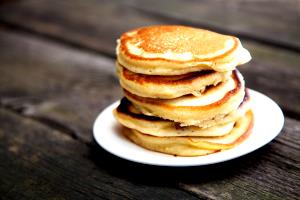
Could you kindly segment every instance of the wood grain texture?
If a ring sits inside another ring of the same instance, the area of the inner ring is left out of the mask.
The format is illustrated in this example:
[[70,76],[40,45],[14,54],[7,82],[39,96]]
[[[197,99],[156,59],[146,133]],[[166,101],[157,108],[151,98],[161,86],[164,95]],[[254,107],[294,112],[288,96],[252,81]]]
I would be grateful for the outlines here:
[[[93,120],[102,108],[121,95],[117,81],[113,74],[113,61],[102,57],[72,49],[65,46],[44,40],[34,38],[29,35],[20,35],[10,31],[2,30],[0,34],[0,44],[7,50],[0,53],[0,98],[1,105],[27,118],[39,119],[45,126],[30,119],[23,120],[13,114],[2,111],[0,138],[2,137],[0,145],[5,145],[1,149],[2,158],[7,161],[0,164],[3,176],[0,192],[10,198],[33,197],[47,192],[56,198],[77,198],[103,196],[109,198],[127,198],[138,199],[145,195],[150,199],[159,195],[168,195],[170,189],[170,197],[177,197],[177,192],[185,198],[193,198],[173,188],[180,188],[200,198],[217,199],[238,199],[242,198],[255,199],[295,199],[299,194],[299,153],[300,130],[299,121],[292,120],[287,117],[283,133],[271,143],[262,149],[242,158],[228,162],[206,167],[184,168],[180,169],[146,166],[125,161],[108,154],[91,141],[91,129]],[[9,151],[17,151],[25,154],[29,152],[39,152],[38,157],[41,161],[37,165],[32,162],[24,155],[13,156]],[[57,130],[57,124],[65,126],[61,128]],[[7,145],[17,143],[17,147]],[[66,129],[72,133],[70,138]],[[22,144],[20,148],[18,141]],[[95,163],[93,166],[90,161]]]
[[[164,23],[177,23],[203,27],[231,34],[238,35],[242,37],[281,46],[300,52],[300,42],[299,38],[300,30],[298,23],[300,19],[299,9],[300,3],[298,0],[274,1],[270,0],[258,1],[254,1],[232,0],[228,1],[208,0],[195,1],[191,0],[186,1],[180,0],[175,0],[171,3],[167,1],[141,1],[133,0],[125,1],[115,0],[111,1],[103,0],[99,0],[77,1],[79,0],[55,1],[41,0],[39,1],[30,0],[28,1],[20,1],[2,6],[0,17],[4,21],[33,29],[39,32],[44,32],[47,28],[49,34],[57,35],[57,32],[64,32],[67,28],[72,36],[69,40],[80,40],[80,37],[88,31],[91,37],[85,42],[98,49],[99,45],[91,42],[97,34],[105,33],[101,37],[107,37],[108,34],[115,38],[126,29],[120,32],[118,30],[127,26],[131,28],[148,24],[156,24],[158,20]],[[118,23],[118,26],[111,27],[108,22],[111,20],[116,22],[115,17],[121,19],[129,17],[125,23]],[[30,22],[23,25],[22,20],[24,16]],[[94,26],[97,21],[99,26]],[[68,37],[61,34],[60,37]],[[64,24],[64,27],[57,24]],[[71,30],[77,30],[72,33]],[[114,32],[110,32],[113,28]]]
[[54,130],[35,121],[21,117],[4,109],[0,109],[0,172],[1,176],[0,183],[0,195],[2,200],[37,199],[45,199],[50,200],[57,199],[61,200],[68,199],[159,199],[198,199],[183,191],[176,189],[172,183],[167,184],[159,181],[149,180],[147,173],[142,173],[134,174],[134,170],[135,166],[129,163],[111,156],[98,147],[91,148],[75,140],[61,132]]
[[267,95],[278,103],[284,111],[286,115],[300,119],[300,72],[300,54],[293,52],[282,50],[257,43],[244,42],[244,46],[251,52],[252,59],[249,63],[238,68],[244,76],[246,82],[246,86],[259,91]]
[[6,106],[30,116],[46,122],[52,122],[52,125],[69,131],[74,137],[78,137],[86,141],[90,141],[93,121],[99,112],[108,105],[121,97],[121,90],[117,79],[115,73],[114,61],[94,54],[77,51],[55,43],[51,43],[37,40],[31,37],[25,37],[17,34],[6,32],[1,32],[0,35],[0,73],[0,100],[2,105]]
[[[95,51],[114,57],[115,51],[116,40],[120,35],[123,32],[136,27],[154,24],[160,24],[169,23],[170,21],[145,14],[131,7],[112,1],[100,1],[96,0],[84,1],[75,0],[73,1],[48,1],[44,0],[36,1],[29,0],[8,4],[0,8],[0,19],[6,22],[22,28],[31,33],[37,33],[43,36],[78,47]],[[243,44],[250,50],[253,56],[253,60],[248,64],[240,68],[246,78],[248,87],[261,91],[277,101],[287,114],[293,117],[300,118],[300,77],[300,58],[297,52],[282,49],[271,46],[261,44],[247,40],[242,40]],[[179,5],[178,1],[174,6]],[[258,23],[260,20],[254,20]],[[157,5],[153,2],[153,6]],[[26,19],[26,23],[22,22]]]
[[[38,1],[31,0],[27,1],[21,1],[0,7],[0,20],[27,30],[50,36],[59,40],[60,41],[64,40],[76,46],[87,47],[101,53],[114,56],[115,52],[116,39],[124,32],[130,29],[146,25],[159,23],[160,22],[145,16],[144,18],[139,12],[132,8],[120,5],[115,2],[94,0],[83,1],[79,0],[54,1],[42,0]],[[23,23],[25,19],[27,23]]]

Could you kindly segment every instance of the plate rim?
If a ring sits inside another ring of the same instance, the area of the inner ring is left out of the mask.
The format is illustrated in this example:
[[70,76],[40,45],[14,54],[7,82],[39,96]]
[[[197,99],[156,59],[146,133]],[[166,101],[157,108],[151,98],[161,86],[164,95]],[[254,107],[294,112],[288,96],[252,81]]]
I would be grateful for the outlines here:
[[[101,143],[101,140],[99,140],[99,134],[97,134],[97,127],[100,122],[101,117],[109,110],[111,110],[111,115],[113,115],[112,110],[119,104],[120,100],[115,101],[103,109],[97,116],[93,124],[93,138],[99,146],[109,153],[122,159],[123,159],[142,164],[157,166],[174,167],[184,167],[201,166],[214,164],[224,162],[235,159],[253,152],[259,149],[269,143],[278,136],[281,132],[283,128],[284,124],[284,116],[282,110],[276,102],[266,95],[262,93],[252,89],[248,89],[251,97],[258,95],[264,98],[268,101],[270,101],[277,110],[278,118],[282,122],[278,125],[278,129],[275,134],[274,134],[266,140],[265,140],[256,147],[251,149],[248,151],[237,154],[231,157],[226,157],[209,162],[197,162],[185,163],[187,162],[179,163],[159,163],[151,161],[147,161],[128,156],[124,156],[123,154],[119,154],[114,151]],[[150,153],[159,154],[163,156],[169,156],[175,159],[194,160],[200,159],[204,157],[215,155],[216,154],[211,154],[203,156],[186,157],[169,155],[149,150],[144,148],[137,145],[138,147],[142,148]],[[239,145],[229,150],[233,152]],[[227,150],[220,152],[221,153],[226,152]],[[250,138],[247,138],[245,142]],[[131,143],[135,145],[137,144]],[[255,127],[255,120],[254,125]],[[252,95],[251,94],[256,94]],[[132,141],[127,141],[130,142]]]

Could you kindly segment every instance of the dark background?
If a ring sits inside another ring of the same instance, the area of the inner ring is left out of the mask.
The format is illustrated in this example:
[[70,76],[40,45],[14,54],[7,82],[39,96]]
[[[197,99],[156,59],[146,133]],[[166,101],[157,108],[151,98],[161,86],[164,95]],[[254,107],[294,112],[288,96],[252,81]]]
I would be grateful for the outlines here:
[[[189,0],[163,1],[159,0],[147,1],[54,0],[0,0],[0,199],[193,199],[299,199],[300,126],[300,2],[296,0],[275,1],[267,0],[255,0],[251,1],[231,0],[224,1],[216,0],[195,1]],[[264,93],[276,101],[281,107],[285,115],[284,129],[278,137],[266,146],[244,157],[227,162],[205,167],[173,168],[147,166],[126,161],[113,156],[101,149],[92,139],[92,123],[99,112],[108,105],[122,96],[114,68],[116,39],[124,32],[130,29],[151,24],[179,24],[205,28],[227,34],[237,35],[244,45],[251,53],[253,58],[251,62],[239,68],[245,77],[247,86]]]

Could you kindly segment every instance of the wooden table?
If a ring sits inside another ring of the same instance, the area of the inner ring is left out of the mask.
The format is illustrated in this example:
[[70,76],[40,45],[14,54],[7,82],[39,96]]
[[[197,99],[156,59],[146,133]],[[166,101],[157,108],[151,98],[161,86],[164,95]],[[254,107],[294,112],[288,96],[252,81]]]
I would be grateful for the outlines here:
[[[86,1],[74,0],[38,0],[5,0],[0,5],[0,199],[142,199],[300,199],[300,193],[300,50],[300,4],[298,0],[275,1],[244,1],[239,0],[221,1],[216,0],[194,1],[177,0],[173,1],[110,1],[90,0]],[[278,137],[266,146],[246,156],[227,162],[204,167],[180,168],[172,168],[148,166],[130,162],[116,157],[101,149],[92,139],[92,124],[98,113],[108,105],[122,96],[114,68],[116,38],[123,32],[132,28],[151,24],[181,24],[207,28],[240,37],[245,47],[249,49],[253,57],[251,62],[240,68],[245,77],[247,86],[262,92],[274,99],[283,109],[285,116],[284,129]]]

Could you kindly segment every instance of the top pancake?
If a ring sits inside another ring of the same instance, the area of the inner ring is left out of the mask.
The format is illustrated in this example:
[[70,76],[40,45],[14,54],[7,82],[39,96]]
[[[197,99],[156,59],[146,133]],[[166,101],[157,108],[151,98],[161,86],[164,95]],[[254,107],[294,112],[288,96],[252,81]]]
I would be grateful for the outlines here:
[[137,29],[124,33],[118,42],[117,51],[118,62],[132,72],[153,75],[177,75],[202,70],[213,70],[223,72],[232,70],[238,65],[248,62],[251,58],[249,52],[243,48],[238,38],[231,36],[219,34],[211,31],[183,26],[169,25],[162,25],[160,26],[151,26]]

